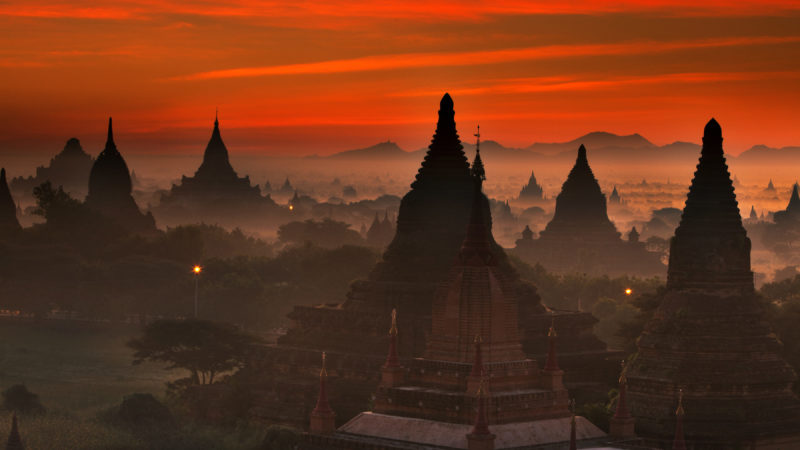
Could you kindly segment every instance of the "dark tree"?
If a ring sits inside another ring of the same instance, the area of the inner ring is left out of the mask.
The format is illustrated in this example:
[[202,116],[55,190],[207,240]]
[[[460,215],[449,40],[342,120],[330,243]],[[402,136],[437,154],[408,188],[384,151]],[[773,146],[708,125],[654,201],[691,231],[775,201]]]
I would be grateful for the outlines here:
[[258,338],[243,332],[233,325],[201,320],[161,320],[150,323],[145,327],[143,336],[128,342],[128,346],[134,350],[134,365],[146,361],[164,362],[168,364],[167,369],[181,368],[190,371],[190,384],[213,384],[217,375],[235,370],[243,366],[248,347],[260,341]]
[[28,390],[26,386],[22,384],[18,384],[10,387],[2,392],[3,404],[4,409],[22,414],[43,414],[46,410],[41,404],[38,395]]

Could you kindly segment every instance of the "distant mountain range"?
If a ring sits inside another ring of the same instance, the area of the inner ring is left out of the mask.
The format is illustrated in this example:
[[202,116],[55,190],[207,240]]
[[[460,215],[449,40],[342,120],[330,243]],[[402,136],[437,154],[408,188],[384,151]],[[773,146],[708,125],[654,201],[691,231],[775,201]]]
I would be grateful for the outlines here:
[[[623,161],[629,163],[661,163],[694,164],[697,160],[701,148],[700,144],[678,141],[664,145],[658,146],[639,134],[619,135],[607,132],[596,131],[567,142],[555,143],[536,143],[523,148],[507,147],[493,140],[481,141],[481,152],[484,158],[496,163],[545,162],[558,162],[574,158],[580,145],[585,145],[589,153],[590,161],[600,163],[613,163]],[[406,151],[393,142],[387,141],[369,147],[345,151],[326,156],[312,156],[308,158],[347,161],[419,161],[428,148],[411,151]],[[728,160],[751,164],[800,164],[800,147],[773,148],[762,145],[756,145],[737,156],[727,155]],[[470,160],[474,157],[475,145],[471,143],[462,143],[465,151]]]

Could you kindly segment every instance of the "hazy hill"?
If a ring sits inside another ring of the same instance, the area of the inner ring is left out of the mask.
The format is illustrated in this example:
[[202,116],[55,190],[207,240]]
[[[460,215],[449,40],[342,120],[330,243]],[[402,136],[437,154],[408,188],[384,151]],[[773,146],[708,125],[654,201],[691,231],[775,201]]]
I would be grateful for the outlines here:
[[364,148],[345,151],[333,154],[325,157],[313,156],[310,158],[326,158],[331,159],[346,160],[350,159],[363,161],[376,160],[406,159],[416,157],[413,152],[408,152],[401,149],[395,142],[387,141]]
[[638,149],[651,149],[657,147],[645,138],[638,134],[626,135],[618,135],[606,132],[599,131],[597,132],[592,132],[573,140],[561,143],[534,143],[524,149],[547,155],[553,155],[569,151],[576,151],[578,147],[582,144],[588,149],[615,148]]
[[800,147],[794,146],[778,148],[769,147],[764,145],[756,145],[743,152],[736,158],[737,162],[741,162],[751,164],[760,164],[779,165],[791,164],[796,165],[800,164]]

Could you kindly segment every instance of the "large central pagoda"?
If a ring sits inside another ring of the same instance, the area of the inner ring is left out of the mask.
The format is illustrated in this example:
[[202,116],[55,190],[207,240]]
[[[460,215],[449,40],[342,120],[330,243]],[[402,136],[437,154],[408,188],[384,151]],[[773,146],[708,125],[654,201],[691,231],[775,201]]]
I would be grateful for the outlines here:
[[499,257],[492,247],[491,233],[486,224],[480,177],[476,176],[472,214],[462,246],[450,268],[447,281],[441,284],[433,301],[432,326],[426,350],[421,357],[408,361],[408,367],[400,366],[396,351],[398,342],[405,338],[393,322],[390,332],[389,356],[381,370],[382,378],[375,397],[373,411],[360,414],[331,435],[331,427],[321,427],[314,420],[320,415],[313,413],[309,448],[343,448],[418,449],[436,448],[482,450],[510,448],[521,449],[543,445],[568,444],[571,423],[582,439],[601,439],[606,435],[582,417],[570,417],[568,393],[562,382],[563,371],[558,366],[555,342],[556,332],[552,326],[549,331],[549,351],[543,368],[523,353],[518,320],[521,300],[514,286],[516,280],[499,267]]
[[737,201],[723,153],[721,127],[713,118],[705,127],[702,152],[687,198],[681,221],[671,242],[667,287],[660,304],[638,341],[638,354],[627,369],[628,398],[637,421],[637,433],[642,436],[667,440],[675,426],[669,413],[675,408],[677,392],[681,389],[687,413],[683,418],[683,430],[690,448],[796,448],[800,445],[800,402],[791,390],[796,380],[795,371],[780,357],[781,345],[765,320],[755,292],[750,262],[751,243],[742,224]]
[[[441,99],[436,132],[410,191],[401,200],[395,238],[367,279],[354,282],[344,303],[296,307],[290,314],[291,326],[275,347],[263,347],[255,374],[272,373],[274,378],[257,413],[268,419],[304,425],[306,410],[290,411],[294,406],[314,403],[311,397],[287,401],[290,392],[303,392],[304,387],[315,381],[298,375],[315,373],[306,363],[315,363],[319,351],[326,350],[332,363],[338,365],[346,376],[337,381],[337,390],[349,398],[338,412],[343,419],[364,410],[365,403],[371,394],[375,375],[385,352],[384,334],[390,311],[397,308],[405,338],[399,343],[401,353],[409,358],[424,355],[432,325],[432,305],[437,290],[448,278],[452,265],[464,242],[475,195],[475,183],[456,130],[453,102],[448,94]],[[495,258],[493,270],[505,279],[506,286],[519,300],[518,321],[522,351],[528,358],[542,358],[546,352],[545,336],[551,320],[533,285],[520,279],[511,266],[505,253],[489,233],[486,242]],[[597,379],[592,371],[601,370],[608,355],[605,344],[593,335],[592,327],[596,320],[588,313],[559,312],[554,317],[561,334],[562,361],[575,379]],[[479,192],[481,216],[487,230],[492,230],[488,198]],[[275,401],[285,407],[282,415],[276,417]]]

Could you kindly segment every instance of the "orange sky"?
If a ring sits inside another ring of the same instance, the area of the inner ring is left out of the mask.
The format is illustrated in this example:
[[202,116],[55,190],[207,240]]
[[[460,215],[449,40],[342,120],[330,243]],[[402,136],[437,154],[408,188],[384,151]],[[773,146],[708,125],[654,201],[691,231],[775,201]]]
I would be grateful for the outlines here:
[[735,154],[755,144],[782,146],[800,144],[800,1],[628,1],[512,2],[363,0],[259,1],[180,1],[168,3],[144,0],[108,2],[24,0],[0,4],[0,153],[52,155],[72,136],[80,138],[86,150],[95,155],[102,147],[106,117],[114,115],[117,143],[123,153],[184,153],[201,151],[209,135],[215,107],[219,106],[223,135],[231,151],[244,153],[321,154],[369,145],[389,138],[409,150],[425,146],[433,133],[439,97],[447,90],[454,96],[460,133],[469,137],[480,122],[483,136],[510,146],[569,140],[590,131],[602,130],[623,134],[638,132],[660,145],[677,140],[698,142],[704,124],[712,115],[722,123],[728,151]]

